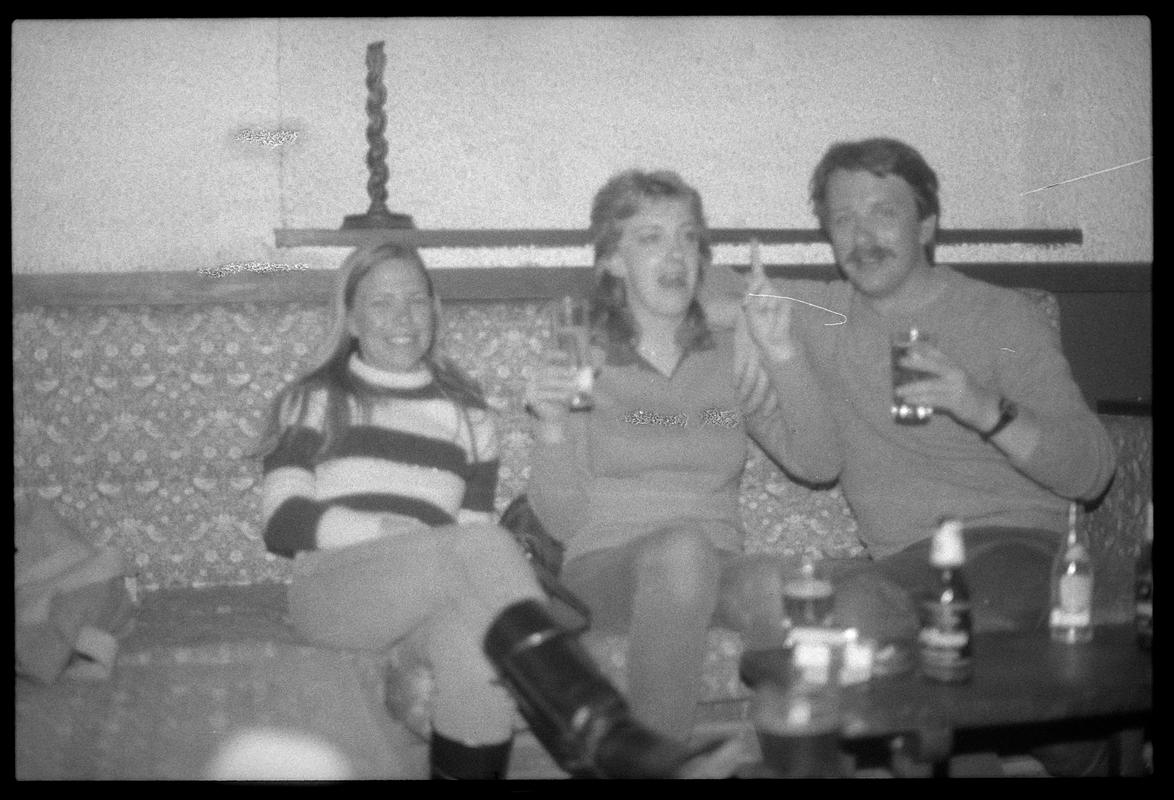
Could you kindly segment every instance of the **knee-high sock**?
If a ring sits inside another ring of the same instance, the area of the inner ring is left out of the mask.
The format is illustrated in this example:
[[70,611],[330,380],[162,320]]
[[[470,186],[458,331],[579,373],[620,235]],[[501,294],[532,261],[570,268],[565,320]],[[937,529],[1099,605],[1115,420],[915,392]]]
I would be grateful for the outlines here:
[[470,625],[460,608],[456,607],[431,622],[427,631],[427,655],[432,666],[436,689],[432,723],[435,730],[449,739],[471,745],[493,744],[504,740],[511,735],[515,709],[514,703],[507,690],[500,684],[496,671],[479,645],[486,629],[478,625]]
[[512,738],[498,743],[474,746],[458,742],[433,730],[430,745],[430,758],[431,778],[436,779],[503,779],[507,777],[509,757],[512,745]]
[[687,740],[691,731],[701,688],[708,629],[717,604],[719,569],[711,548],[695,537],[678,537],[658,546],[651,556],[642,557],[638,569],[637,586],[633,602],[628,659],[629,698],[636,718],[665,735]]

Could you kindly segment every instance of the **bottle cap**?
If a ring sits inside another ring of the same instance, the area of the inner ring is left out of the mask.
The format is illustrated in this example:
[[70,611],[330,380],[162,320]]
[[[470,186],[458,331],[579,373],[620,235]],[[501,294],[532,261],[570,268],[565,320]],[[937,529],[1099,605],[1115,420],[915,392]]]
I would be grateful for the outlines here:
[[957,520],[944,520],[934,535],[932,542],[930,560],[934,566],[943,567],[955,567],[964,564],[964,544],[962,534],[963,527],[961,522]]

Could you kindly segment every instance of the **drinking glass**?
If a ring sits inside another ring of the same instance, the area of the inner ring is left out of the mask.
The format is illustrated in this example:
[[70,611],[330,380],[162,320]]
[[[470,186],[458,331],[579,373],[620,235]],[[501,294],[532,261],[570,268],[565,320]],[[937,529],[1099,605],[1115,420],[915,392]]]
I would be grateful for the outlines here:
[[589,411],[594,405],[592,394],[594,378],[594,370],[590,348],[589,303],[584,299],[565,295],[555,310],[555,339],[559,350],[566,354],[577,371],[577,389],[571,399],[569,407],[572,412]]
[[798,669],[792,665],[783,681],[777,682],[768,681],[758,687],[752,702],[752,716],[765,766],[776,775],[783,778],[809,778],[840,777],[845,774],[840,748],[841,706],[837,679],[838,665],[834,659],[827,672],[827,682],[813,682],[803,677]]
[[935,336],[915,327],[893,333],[891,337],[891,360],[893,393],[892,408],[892,415],[896,423],[914,425],[927,423],[934,412],[932,407],[907,403],[899,397],[897,390],[905,385],[922,379],[935,377],[933,373],[901,366],[900,361],[920,343],[934,345]]
[[793,573],[785,577],[782,590],[783,596],[783,611],[788,625],[792,627],[822,627],[830,625],[834,604],[833,585],[816,562],[810,558],[804,558],[799,569]]

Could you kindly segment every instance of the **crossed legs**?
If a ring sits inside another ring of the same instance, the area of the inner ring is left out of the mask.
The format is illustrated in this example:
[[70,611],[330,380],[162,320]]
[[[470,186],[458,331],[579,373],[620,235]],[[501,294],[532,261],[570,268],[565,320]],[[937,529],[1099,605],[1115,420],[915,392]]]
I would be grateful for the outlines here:
[[382,650],[409,634],[422,636],[436,680],[434,727],[448,738],[472,745],[498,742],[510,736],[514,703],[497,681],[494,669],[482,651],[482,639],[491,622],[505,608],[518,600],[544,598],[531,570],[508,533],[489,525],[407,531],[402,535],[372,540],[346,548],[309,554],[299,561],[289,592],[290,613],[296,629],[309,640],[344,649]]

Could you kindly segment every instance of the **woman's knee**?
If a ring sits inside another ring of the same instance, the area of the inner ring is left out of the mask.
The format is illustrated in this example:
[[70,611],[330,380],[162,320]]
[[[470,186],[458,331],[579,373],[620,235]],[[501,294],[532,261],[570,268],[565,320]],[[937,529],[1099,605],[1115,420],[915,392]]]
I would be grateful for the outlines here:
[[657,591],[678,601],[703,600],[710,603],[716,596],[720,570],[720,555],[699,526],[666,530],[650,535],[640,548],[636,561],[636,577],[638,590],[643,589]]
[[726,566],[722,576],[719,610],[723,623],[737,630],[748,630],[782,618],[782,591],[786,566],[780,559],[759,557],[744,557]]
[[472,619],[473,615],[460,613],[456,608],[436,615],[425,623],[423,634],[427,655],[437,675],[458,676],[471,680],[484,681],[493,680],[495,674],[480,644],[486,629],[483,619]]
[[533,568],[523,555],[521,548],[509,532],[495,525],[486,524],[450,529],[445,545],[447,560],[445,579],[453,587],[447,594],[454,598],[471,598],[493,614],[521,599],[541,599],[544,595]]
[[500,573],[508,575],[530,575],[532,570],[519,544],[507,530],[491,523],[473,525],[453,526],[444,530],[447,540],[444,546],[448,553],[467,563],[483,568],[489,567]]

